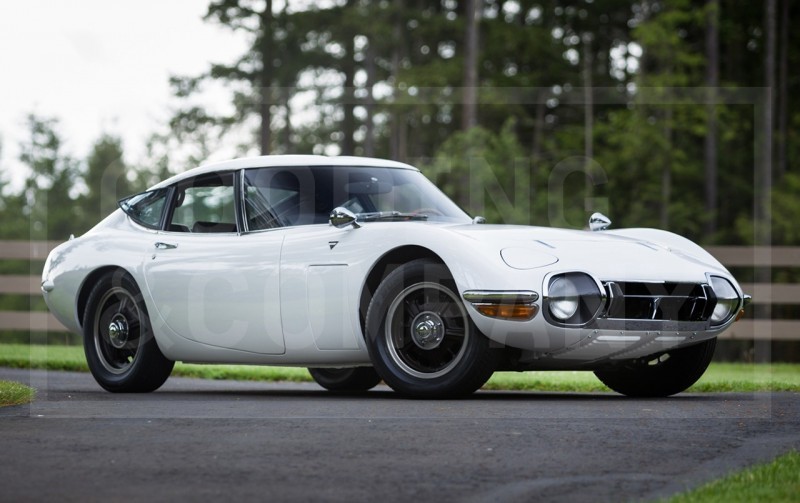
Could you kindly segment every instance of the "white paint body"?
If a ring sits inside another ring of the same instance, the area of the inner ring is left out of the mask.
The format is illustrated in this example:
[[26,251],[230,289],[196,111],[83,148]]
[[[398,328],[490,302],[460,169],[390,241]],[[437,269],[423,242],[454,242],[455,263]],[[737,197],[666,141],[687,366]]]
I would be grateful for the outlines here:
[[[523,226],[460,224],[417,221],[365,223],[362,227],[339,229],[325,223],[238,234],[198,234],[155,231],[138,225],[119,209],[86,234],[59,246],[49,256],[42,277],[54,287],[43,295],[51,311],[69,329],[81,334],[83,313],[79,308],[79,298],[91,288],[85,281],[97,268],[114,267],[126,270],[141,288],[159,348],[167,358],[177,361],[330,367],[369,365],[359,306],[367,275],[387,252],[409,245],[425,248],[440,258],[450,271],[461,294],[469,290],[534,291],[543,296],[548,274],[576,271],[588,273],[598,281],[638,281],[707,283],[709,273],[728,279],[742,298],[742,290],[727,270],[703,249],[678,235],[652,229],[630,229],[596,232]],[[635,358],[714,337],[731,323],[701,331],[665,333],[658,331],[606,330],[558,327],[547,322],[541,312],[528,322],[488,319],[467,303],[467,311],[480,331],[498,344],[518,349],[538,368],[586,368],[612,360]],[[346,165],[415,169],[399,163],[361,158],[298,156],[276,156],[238,160],[198,168],[158,184],[163,187],[199,173],[271,166]],[[178,244],[174,249],[156,249],[156,241]]]

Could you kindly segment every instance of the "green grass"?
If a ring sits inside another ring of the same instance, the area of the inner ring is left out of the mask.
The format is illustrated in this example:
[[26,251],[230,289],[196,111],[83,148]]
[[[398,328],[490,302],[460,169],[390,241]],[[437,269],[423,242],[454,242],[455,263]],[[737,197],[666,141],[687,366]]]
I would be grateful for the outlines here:
[[[697,392],[721,392],[786,391],[800,391],[800,364],[771,364],[713,363],[702,378],[688,391]],[[579,392],[610,391],[589,371],[538,371],[521,373],[509,372],[497,372],[486,385],[484,389],[505,390],[531,390],[561,392]],[[88,371],[82,347],[72,346],[9,344],[0,344],[0,366],[57,370]],[[312,381],[305,368],[285,367],[268,367],[245,365],[204,365],[177,363],[172,375],[213,379],[228,379],[266,381]]]
[[800,453],[794,451],[779,457],[770,463],[753,467],[709,483],[697,489],[677,495],[664,501],[671,503],[707,503],[766,502],[795,502],[800,500]]
[[800,364],[780,363],[770,364],[712,363],[707,371],[695,385],[691,387],[688,391],[701,392],[719,392],[734,391],[741,392],[764,391],[800,391]]
[[0,407],[24,404],[29,402],[35,397],[35,391],[34,389],[17,382],[0,380]]
[[[89,372],[82,346],[31,345],[21,344],[0,344],[0,366],[16,368],[29,368]],[[172,375],[176,376],[212,379],[226,379],[268,381],[311,381],[311,377],[305,368],[287,367],[270,367],[246,365],[211,365],[189,364],[178,362],[175,366]]]
[[[690,388],[687,392],[744,392],[767,391],[800,391],[800,364],[790,364],[778,363],[772,364],[712,363],[698,382]],[[567,392],[571,391],[587,392],[592,391],[611,391],[590,372],[582,371],[538,371],[521,373],[497,372],[484,387],[488,389],[534,390]]]
[[531,372],[496,372],[485,385],[483,389],[498,390],[531,390],[555,392],[593,392],[597,391],[610,392],[608,388],[597,379],[592,372],[582,371],[535,371]]

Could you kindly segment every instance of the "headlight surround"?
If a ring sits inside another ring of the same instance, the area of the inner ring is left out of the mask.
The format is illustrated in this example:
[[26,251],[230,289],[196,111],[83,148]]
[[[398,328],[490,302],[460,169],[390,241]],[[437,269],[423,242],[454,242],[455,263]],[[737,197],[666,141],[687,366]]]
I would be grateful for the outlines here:
[[732,284],[727,279],[717,276],[710,276],[709,281],[716,297],[716,303],[710,318],[712,326],[722,325],[731,319],[737,311],[740,301],[739,296]]
[[604,302],[604,296],[596,281],[589,274],[575,272],[552,275],[548,281],[546,291],[546,308],[545,313],[546,319],[552,323],[560,325],[584,325],[590,322],[596,317]]

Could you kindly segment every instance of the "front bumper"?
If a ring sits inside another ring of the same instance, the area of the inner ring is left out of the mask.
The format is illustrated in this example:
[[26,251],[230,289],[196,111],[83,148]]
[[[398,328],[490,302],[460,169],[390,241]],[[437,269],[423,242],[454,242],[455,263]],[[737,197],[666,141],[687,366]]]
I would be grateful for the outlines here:
[[[709,282],[699,282],[695,284],[658,282],[650,284],[625,282],[621,288],[619,282],[591,280],[597,284],[594,303],[582,305],[576,315],[564,322],[559,322],[548,311],[548,277],[544,281],[540,315],[527,322],[492,319],[469,307],[474,322],[481,332],[497,343],[522,350],[520,361],[541,368],[595,368],[621,360],[636,359],[705,341],[714,338],[733,323],[748,299],[731,278],[725,280],[736,289],[735,310],[721,320],[713,321],[712,316],[717,300]],[[581,318],[580,312],[589,314]]]

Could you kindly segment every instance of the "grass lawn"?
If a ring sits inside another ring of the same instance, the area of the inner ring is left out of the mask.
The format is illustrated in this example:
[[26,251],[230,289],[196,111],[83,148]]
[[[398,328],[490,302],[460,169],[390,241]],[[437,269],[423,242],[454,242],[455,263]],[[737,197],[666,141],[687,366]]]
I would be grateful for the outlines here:
[[779,457],[770,463],[753,467],[712,482],[692,491],[679,494],[671,498],[664,500],[670,503],[705,503],[768,502],[797,502],[800,498],[800,453],[794,451]]
[[[800,364],[772,364],[712,363],[703,377],[688,391],[693,392],[705,392],[800,391]],[[498,390],[530,390],[564,392],[569,391],[583,392],[610,391],[589,371],[541,371],[520,373],[510,372],[497,372],[483,388]],[[72,346],[0,344],[0,366],[23,368],[44,368],[54,370],[88,371],[82,347]],[[285,367],[267,367],[244,365],[202,365],[177,363],[172,375],[216,379],[227,379],[273,381],[312,381],[305,368]]]
[[0,407],[24,404],[29,402],[35,397],[35,391],[34,389],[17,382],[0,380]]

